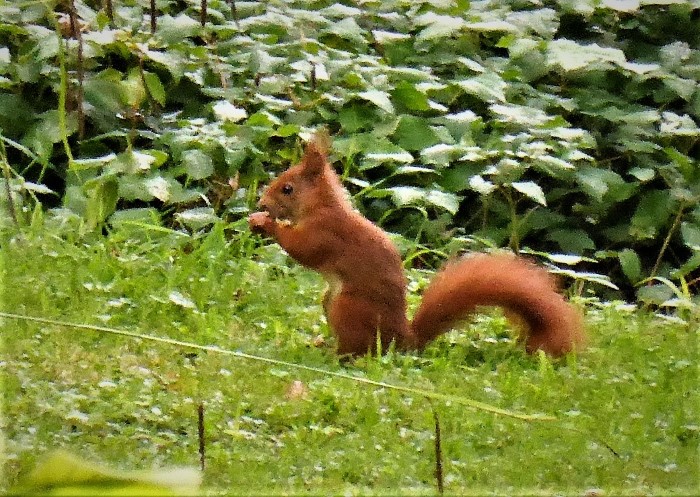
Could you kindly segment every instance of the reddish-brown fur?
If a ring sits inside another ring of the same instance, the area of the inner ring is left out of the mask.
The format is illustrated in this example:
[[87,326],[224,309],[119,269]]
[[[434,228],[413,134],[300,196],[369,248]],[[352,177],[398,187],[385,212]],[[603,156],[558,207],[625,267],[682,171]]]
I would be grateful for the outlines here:
[[307,147],[301,162],[283,173],[268,186],[259,203],[261,210],[248,218],[252,230],[270,235],[298,262],[321,273],[330,284],[323,301],[328,321],[337,338],[339,354],[361,355],[376,348],[378,332],[384,350],[393,341],[402,349],[419,349],[469,315],[479,306],[500,306],[524,324],[525,343],[528,353],[539,349],[555,357],[583,347],[584,335],[581,315],[557,293],[554,279],[543,269],[524,259],[509,255],[474,255],[449,264],[438,274],[425,291],[422,302],[412,322],[406,318],[406,283],[399,254],[385,233],[352,208],[338,178],[326,158],[326,145],[317,137]]

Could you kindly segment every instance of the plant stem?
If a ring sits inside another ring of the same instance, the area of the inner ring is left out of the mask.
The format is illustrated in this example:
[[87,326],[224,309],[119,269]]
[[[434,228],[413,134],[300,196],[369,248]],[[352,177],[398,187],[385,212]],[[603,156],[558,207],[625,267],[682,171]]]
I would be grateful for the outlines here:
[[[59,126],[61,133],[61,140],[63,144],[64,150],[70,165],[73,161],[73,156],[68,139],[68,135],[66,123],[66,100],[68,85],[68,75],[66,65],[65,47],[63,38],[58,24],[58,20],[54,18],[56,33],[58,40],[58,54],[60,73],[60,79],[58,109],[58,116]],[[41,180],[45,171],[45,166],[38,178]]]
[[3,170],[5,181],[5,187],[7,198],[8,205],[8,209],[10,216],[14,223],[18,228],[19,224],[14,205],[10,185],[11,178],[10,171],[10,167],[7,158],[4,143],[0,140],[0,159],[2,162]]
[[[680,207],[668,232],[664,240],[654,265],[648,278],[652,278],[656,276],[663,259],[663,256],[667,249],[670,243],[670,241],[674,233],[678,228],[680,224],[686,206],[684,202],[682,202]],[[651,281],[647,284],[651,286]]]

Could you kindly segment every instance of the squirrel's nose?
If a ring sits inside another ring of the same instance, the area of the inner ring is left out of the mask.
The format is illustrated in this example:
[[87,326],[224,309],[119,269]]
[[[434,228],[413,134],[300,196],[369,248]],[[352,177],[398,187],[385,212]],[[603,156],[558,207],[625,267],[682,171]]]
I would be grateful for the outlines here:
[[262,211],[268,212],[268,208],[264,201],[261,199],[257,204],[258,209]]

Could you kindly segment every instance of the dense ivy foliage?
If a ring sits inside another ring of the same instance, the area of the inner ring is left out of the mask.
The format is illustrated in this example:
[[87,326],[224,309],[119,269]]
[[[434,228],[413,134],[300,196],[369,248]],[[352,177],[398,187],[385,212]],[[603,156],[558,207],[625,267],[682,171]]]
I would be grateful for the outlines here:
[[400,0],[335,3],[331,1],[155,1],[155,13],[141,0],[116,0],[112,2],[68,0],[7,3],[0,5],[0,159],[14,210],[3,187],[3,224],[27,222],[40,200],[58,219],[75,221],[86,232],[120,222],[142,222],[197,230],[220,219],[239,220],[251,207],[259,185],[299,156],[301,140],[323,125],[334,135],[334,160],[361,209],[387,229],[434,247],[466,239],[551,254],[576,254],[578,275],[587,270],[609,274],[622,289],[640,288],[639,298],[659,302],[696,291],[700,261],[700,127],[700,0],[425,0]]

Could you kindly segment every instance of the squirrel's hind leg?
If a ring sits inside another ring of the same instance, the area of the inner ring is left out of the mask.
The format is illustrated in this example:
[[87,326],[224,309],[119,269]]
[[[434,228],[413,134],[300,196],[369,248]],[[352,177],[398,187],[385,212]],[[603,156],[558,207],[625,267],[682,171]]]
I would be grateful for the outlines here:
[[361,356],[369,352],[376,353],[378,335],[381,345],[381,350],[385,352],[393,340],[398,338],[398,333],[387,325],[386,313],[379,308],[376,303],[341,291],[332,299],[324,299],[326,313],[329,324],[337,338],[337,351],[339,355]]

